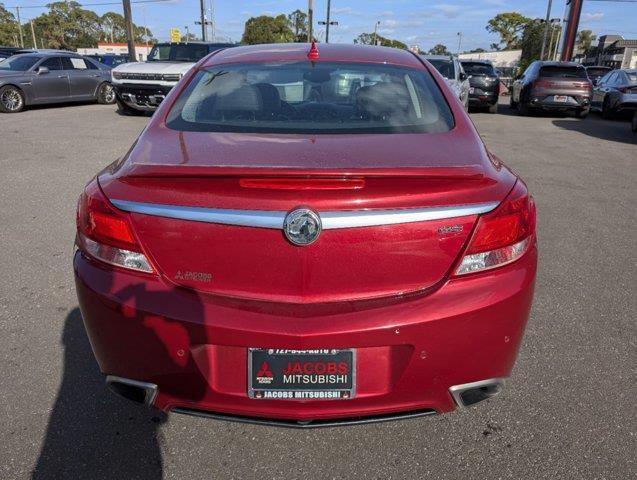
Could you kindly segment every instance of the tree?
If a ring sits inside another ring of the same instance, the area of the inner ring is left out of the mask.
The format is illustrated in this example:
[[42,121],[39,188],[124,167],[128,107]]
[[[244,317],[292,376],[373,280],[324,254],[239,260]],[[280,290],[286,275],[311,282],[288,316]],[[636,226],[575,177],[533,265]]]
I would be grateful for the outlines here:
[[276,17],[266,16],[252,17],[246,21],[242,39],[242,43],[247,44],[282,43],[293,42],[295,39],[295,33],[289,28],[288,18],[282,14]]
[[361,33],[355,40],[354,38],[354,43],[358,44],[367,45],[374,45],[374,36],[377,43],[381,46],[396,48],[401,49],[406,49],[408,48],[406,44],[400,41],[394,39],[390,39],[382,36],[378,34],[374,35],[373,33]]
[[[534,61],[540,59],[544,34],[545,25],[544,21],[534,20],[527,24],[524,30],[520,43],[520,48],[522,49],[521,58],[518,67],[521,71],[525,70],[528,65]],[[547,39],[547,43],[545,51],[548,52],[550,47],[549,43],[551,38],[555,38],[559,37],[560,28],[558,25],[550,24]]]
[[486,52],[486,50],[482,48],[478,47],[480,48],[478,48],[471,50],[468,52],[466,53],[481,53]]
[[[48,5],[49,12],[33,19],[34,31],[40,48],[73,49],[88,47],[95,47],[99,41],[122,42],[127,41],[125,23],[123,16],[114,12],[108,12],[100,17],[93,11],[82,9],[79,3],[73,1],[67,2],[54,2]],[[151,32],[144,27],[133,25],[135,42],[153,41]],[[25,46],[32,47],[32,36],[28,34],[25,37]],[[26,32],[30,32],[30,25],[26,22],[23,27]]]
[[197,40],[197,36],[194,34],[190,32],[189,32],[186,34],[181,36],[181,42],[190,42],[195,41]]
[[576,42],[578,48],[582,53],[586,53],[591,47],[593,43],[597,38],[591,30],[582,30],[578,32]]
[[532,20],[524,16],[517,12],[508,12],[498,14],[487,23],[486,30],[492,33],[500,35],[500,44],[507,50],[519,48],[521,34],[525,28]]
[[441,44],[436,44],[435,46],[431,48],[428,52],[429,55],[446,55],[444,56],[451,55],[451,54],[445,45]]
[[298,9],[288,15],[288,21],[290,26],[294,33],[295,42],[306,42],[308,33],[308,17],[306,13]]
[[18,46],[18,26],[13,14],[6,9],[3,4],[0,3],[0,45],[13,45]]

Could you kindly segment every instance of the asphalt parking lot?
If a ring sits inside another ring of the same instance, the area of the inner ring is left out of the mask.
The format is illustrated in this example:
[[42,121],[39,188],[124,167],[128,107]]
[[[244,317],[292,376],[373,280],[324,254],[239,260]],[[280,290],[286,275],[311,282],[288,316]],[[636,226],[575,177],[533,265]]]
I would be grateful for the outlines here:
[[120,399],[106,389],[90,349],[77,308],[71,266],[75,204],[83,185],[100,169],[125,152],[149,119],[116,115],[114,107],[95,105],[38,108],[14,115],[0,115],[0,265],[0,479],[102,479],[325,478],[478,478],[625,479],[637,477],[637,416],[635,412],[637,349],[636,267],[637,137],[626,122],[602,120],[595,114],[583,121],[570,117],[518,117],[502,106],[499,115],[471,114],[490,148],[525,178],[538,203],[540,266],[534,307],[514,373],[503,395],[467,410],[441,416],[381,424],[302,431],[231,423],[154,413]]

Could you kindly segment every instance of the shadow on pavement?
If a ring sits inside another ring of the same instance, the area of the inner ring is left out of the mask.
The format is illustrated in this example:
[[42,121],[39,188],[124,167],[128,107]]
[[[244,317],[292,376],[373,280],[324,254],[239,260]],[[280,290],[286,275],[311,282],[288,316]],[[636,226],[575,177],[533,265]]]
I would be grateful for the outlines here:
[[637,144],[637,133],[632,132],[630,123],[610,120],[603,120],[595,116],[582,120],[554,120],[552,123],[556,126],[567,130],[581,133],[599,139],[630,144]]
[[79,309],[75,308],[67,315],[62,337],[64,352],[64,368],[63,377],[56,401],[51,413],[47,431],[36,467],[32,473],[32,479],[134,479],[153,480],[162,478],[162,458],[158,438],[158,427],[166,418],[163,414],[121,399],[107,389],[94,357],[84,327]]

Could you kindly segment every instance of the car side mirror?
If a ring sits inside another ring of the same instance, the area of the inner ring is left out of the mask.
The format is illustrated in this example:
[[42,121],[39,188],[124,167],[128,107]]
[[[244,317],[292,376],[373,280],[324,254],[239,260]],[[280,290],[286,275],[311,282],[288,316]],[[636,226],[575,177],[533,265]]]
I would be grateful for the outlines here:
[[460,72],[459,79],[462,81],[467,80],[465,79],[469,78],[466,73],[462,72],[461,74]]
[[49,71],[48,67],[41,66],[37,68],[36,73],[39,75],[48,74],[49,72]]

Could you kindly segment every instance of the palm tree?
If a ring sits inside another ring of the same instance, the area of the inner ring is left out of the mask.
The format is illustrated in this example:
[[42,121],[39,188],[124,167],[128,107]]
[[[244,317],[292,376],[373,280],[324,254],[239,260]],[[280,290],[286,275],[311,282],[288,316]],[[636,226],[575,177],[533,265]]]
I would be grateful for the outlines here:
[[582,30],[578,32],[576,42],[580,50],[584,53],[590,49],[593,43],[596,39],[596,37],[591,30]]

